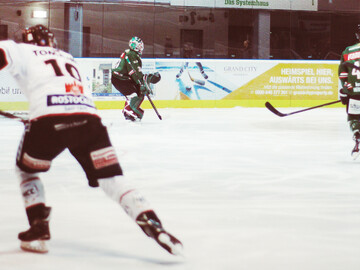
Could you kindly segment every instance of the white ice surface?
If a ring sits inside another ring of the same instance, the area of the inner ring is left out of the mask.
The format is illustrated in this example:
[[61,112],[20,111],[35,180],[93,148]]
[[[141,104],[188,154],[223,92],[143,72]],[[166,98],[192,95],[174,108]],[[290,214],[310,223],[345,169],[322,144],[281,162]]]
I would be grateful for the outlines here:
[[[121,110],[101,111],[125,173],[150,201],[161,219],[165,228],[184,242],[185,258],[172,256],[147,237],[116,203],[109,199],[101,190],[88,187],[84,173],[68,151],[61,154],[53,163],[49,172],[42,175],[48,203],[52,208],[50,252],[45,255],[26,253],[20,250],[17,234],[28,226],[14,170],[14,163],[17,147],[23,131],[22,124],[14,120],[0,119],[0,270],[7,270],[98,270],[159,270],[356,270],[360,269],[360,160],[354,161],[349,157],[353,144],[344,109],[322,108],[282,118],[276,116],[264,108],[233,108],[229,109],[160,109],[163,120],[158,119],[152,110],[147,110],[141,123],[129,123],[122,119]],[[279,109],[283,112],[292,111],[297,109]]]

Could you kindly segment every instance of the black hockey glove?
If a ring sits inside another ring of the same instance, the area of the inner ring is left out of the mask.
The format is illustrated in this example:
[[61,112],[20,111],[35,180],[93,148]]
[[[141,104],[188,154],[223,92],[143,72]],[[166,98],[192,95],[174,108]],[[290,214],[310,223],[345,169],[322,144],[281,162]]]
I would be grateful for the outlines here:
[[[347,90],[346,88],[344,84],[344,88],[341,88],[339,91],[339,96],[341,101],[343,105],[347,105],[349,101],[349,97],[347,93],[344,91],[348,91]],[[345,90],[344,89],[345,88]]]
[[149,84],[150,83],[155,84],[159,82],[161,80],[161,76],[159,72],[156,72],[152,74],[149,74],[147,78]]

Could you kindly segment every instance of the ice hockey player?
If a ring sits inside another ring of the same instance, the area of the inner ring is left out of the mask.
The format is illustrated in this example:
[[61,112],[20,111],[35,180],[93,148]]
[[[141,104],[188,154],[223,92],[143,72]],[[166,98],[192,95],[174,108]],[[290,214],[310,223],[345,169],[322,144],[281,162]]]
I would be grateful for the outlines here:
[[352,131],[355,144],[351,154],[354,159],[358,157],[360,153],[359,147],[360,139],[360,68],[360,24],[358,24],[356,34],[355,32],[356,37],[359,42],[354,45],[347,47],[342,53],[338,72],[342,87],[339,91],[339,95],[342,102],[346,106],[347,112],[347,119],[350,126],[350,130]]
[[146,94],[151,94],[150,83],[154,84],[160,81],[161,77],[159,73],[157,72],[153,74],[144,75],[142,71],[142,61],[141,56],[144,49],[144,42],[138,37],[132,37],[129,42],[129,49],[127,49],[120,55],[120,60],[112,71],[111,81],[115,88],[125,96],[126,100],[123,112],[125,119],[132,121],[139,121],[143,118],[144,110],[140,108]]
[[82,167],[87,176],[89,187],[99,187],[111,198],[116,201],[147,235],[152,238],[162,247],[172,254],[180,254],[182,243],[165,230],[156,214],[148,202],[137,190],[133,188],[125,177],[118,161],[116,153],[110,141],[107,129],[102,123],[93,102],[91,91],[83,83],[83,77],[74,58],[69,54],[56,48],[56,40],[52,32],[42,24],[25,29],[23,33],[23,43],[16,43],[10,40],[0,42],[0,71],[7,70],[14,78],[29,101],[29,122],[26,124],[24,134],[20,142],[16,160],[16,174],[19,178],[21,191],[30,228],[18,235],[23,250],[44,253],[48,251],[46,241],[50,239],[49,223],[51,207],[46,205],[44,187],[39,174],[49,170],[53,159],[66,149],[73,155]]

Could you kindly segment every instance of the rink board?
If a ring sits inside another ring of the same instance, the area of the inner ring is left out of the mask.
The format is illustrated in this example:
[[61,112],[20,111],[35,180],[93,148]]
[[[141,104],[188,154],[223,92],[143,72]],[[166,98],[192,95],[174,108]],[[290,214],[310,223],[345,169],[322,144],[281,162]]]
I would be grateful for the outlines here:
[[[263,107],[265,102],[269,101],[276,106],[285,107],[303,107],[312,106],[336,100],[338,99],[339,80],[337,73],[339,61],[249,60],[190,59],[143,59],[143,70],[144,74],[158,72],[162,75],[159,83],[152,85],[153,94],[151,96],[157,107],[162,108],[226,108],[239,106],[244,107]],[[119,60],[115,58],[77,58],[82,74],[82,83],[91,89],[98,109],[115,109],[123,106],[125,98],[111,85],[111,69]],[[0,108],[10,110],[22,110],[27,109],[26,100],[16,83],[6,71],[0,73]],[[142,107],[146,109],[152,107],[146,99]]]

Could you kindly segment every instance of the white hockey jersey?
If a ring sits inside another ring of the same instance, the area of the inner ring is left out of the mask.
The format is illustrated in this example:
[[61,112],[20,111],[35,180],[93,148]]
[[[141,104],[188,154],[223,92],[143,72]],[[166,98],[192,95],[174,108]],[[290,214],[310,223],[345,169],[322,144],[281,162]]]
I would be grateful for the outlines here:
[[17,82],[21,90],[25,95],[29,102],[29,119],[32,120],[44,116],[85,113],[98,115],[92,97],[91,90],[87,88],[77,64],[73,57],[69,54],[63,51],[50,47],[44,47],[22,43],[16,43],[12,40],[0,41],[0,51],[5,57],[5,65],[2,70],[8,70]]

